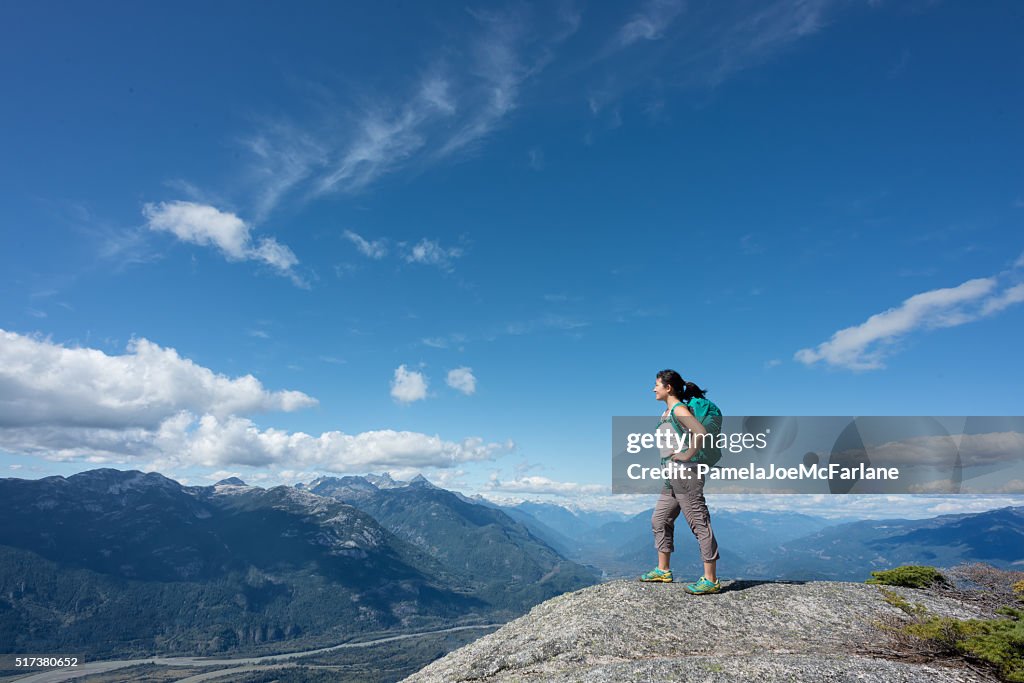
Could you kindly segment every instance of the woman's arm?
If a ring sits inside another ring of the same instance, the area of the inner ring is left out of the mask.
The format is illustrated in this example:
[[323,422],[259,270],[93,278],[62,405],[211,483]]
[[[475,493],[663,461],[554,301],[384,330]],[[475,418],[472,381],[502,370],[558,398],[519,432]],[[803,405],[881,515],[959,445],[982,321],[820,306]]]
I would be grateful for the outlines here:
[[[674,407],[673,414],[678,422],[690,431],[689,447],[685,452],[673,454],[672,459],[676,461],[683,462],[689,461],[700,449],[694,443],[700,441],[699,437],[708,433],[706,429],[683,404]],[[678,455],[682,457],[675,457]]]

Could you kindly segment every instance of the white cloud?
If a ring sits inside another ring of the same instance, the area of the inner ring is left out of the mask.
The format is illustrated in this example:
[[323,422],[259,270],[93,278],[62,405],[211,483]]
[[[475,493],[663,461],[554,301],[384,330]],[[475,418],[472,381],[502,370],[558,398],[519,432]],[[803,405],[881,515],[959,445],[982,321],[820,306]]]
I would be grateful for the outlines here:
[[420,339],[421,343],[428,347],[442,349],[453,347],[458,347],[461,351],[461,346],[471,339],[464,333],[453,333],[447,335],[424,338]]
[[233,213],[221,211],[212,206],[183,201],[145,203],[143,210],[149,230],[171,233],[182,241],[203,246],[214,246],[230,261],[252,260],[266,263],[281,273],[291,276],[296,283],[301,283],[291,270],[300,262],[292,251],[272,238],[261,238],[257,244],[253,242],[250,225]]
[[[767,62],[802,39],[818,32],[826,25],[828,15],[845,4],[840,0],[761,0],[743,2],[690,5],[687,21],[676,21],[685,4],[664,0],[651,0],[613,35],[594,60],[595,64],[615,58],[614,63],[604,71],[598,85],[592,86],[589,101],[592,114],[609,108],[627,92],[652,81],[651,73],[657,73],[657,83],[668,82],[678,87],[718,86],[735,73]],[[648,48],[641,50],[641,42],[646,42]]]
[[332,169],[317,180],[316,194],[324,194],[334,192],[352,193],[361,190],[381,176],[394,170],[415,155],[428,141],[427,128],[439,119],[446,119],[454,114],[456,107],[448,97],[448,85],[446,80],[431,76],[421,82],[418,91],[398,112],[390,113],[385,106],[378,106],[372,111],[366,113],[356,127],[357,133],[329,165]]
[[437,153],[437,157],[445,157],[472,145],[489,134],[516,108],[522,85],[534,69],[541,70],[544,64],[527,65],[521,53],[522,45],[529,32],[523,20],[515,16],[495,13],[472,12],[485,32],[477,39],[472,48],[474,59],[472,74],[475,78],[471,80],[464,96],[472,105],[472,112],[443,144]]
[[343,234],[348,240],[352,242],[363,255],[375,260],[379,260],[386,256],[388,252],[385,240],[379,240],[369,241],[358,234],[350,230],[345,230]]
[[404,364],[396,368],[391,386],[391,395],[397,402],[408,403],[426,399],[428,383],[425,375],[417,371],[409,370]]
[[753,11],[747,12],[736,22],[722,28],[720,32],[712,38],[713,52],[717,62],[709,72],[700,76],[714,84],[720,83],[733,73],[762,62],[795,41],[818,32],[825,25],[825,16],[832,8],[841,4],[834,0],[781,0],[776,2],[755,5]]
[[476,379],[471,368],[467,367],[461,367],[450,370],[447,374],[446,383],[451,387],[461,392],[466,395],[471,395],[475,393],[476,389]]
[[1024,252],[1023,251],[1019,257],[1016,260],[1013,265],[1014,268],[1024,268]]
[[67,347],[44,340],[0,330],[0,427],[63,427],[121,429],[132,427],[152,429],[182,410],[224,417],[233,414],[282,410],[291,411],[316,405],[317,400],[299,391],[269,391],[252,375],[230,378],[181,357],[174,349],[162,347],[145,339],[131,340],[125,354],[112,356],[96,349]]
[[983,303],[980,313],[981,316],[989,315],[1003,310],[1009,306],[1018,303],[1024,302],[1024,284],[1018,284],[1007,289],[998,295],[990,298]]
[[[420,171],[474,149],[505,124],[528,99],[530,89],[548,69],[558,49],[580,27],[580,14],[570,1],[546,4],[516,5],[497,11],[474,8],[466,11],[476,23],[467,40],[447,41],[410,68],[416,75],[406,83],[390,83],[385,93],[359,88],[341,94],[317,83],[305,83],[307,92],[315,93],[308,103],[321,115],[300,121],[260,120],[258,130],[240,141],[252,157],[244,175],[255,195],[248,214],[259,224],[290,194],[303,201],[326,194],[360,192],[389,174],[402,170]],[[636,60],[632,73],[619,74],[619,64],[593,106],[597,110],[639,83],[649,83],[655,64],[670,64],[682,73],[659,74],[658,80],[677,84],[721,82],[728,74],[759,62],[800,38],[821,29],[828,10],[841,4],[836,0],[784,0],[741,4],[729,11],[714,10],[685,23],[677,20],[685,5],[681,0],[647,0],[606,40],[604,53],[582,63],[569,63],[559,76],[564,83],[586,81],[579,72],[630,46],[663,38],[657,60]],[[531,165],[538,169],[544,162],[541,156],[531,152]]]
[[234,477],[245,480],[242,474],[236,471],[220,470],[219,470],[203,475],[203,478],[214,482]]
[[311,176],[327,159],[327,149],[319,138],[285,122],[265,123],[262,132],[240,141],[251,154],[254,160],[247,177],[256,187],[254,202],[254,216],[258,223],[264,220],[275,208],[288,192]]
[[299,262],[297,258],[289,248],[277,242],[272,238],[263,238],[256,247],[249,252],[250,259],[263,261],[283,273],[289,273]]
[[[341,135],[326,156],[326,161],[314,174],[312,195],[359,192],[387,174],[409,167],[426,167],[468,150],[499,127],[517,107],[524,86],[542,72],[553,57],[553,50],[575,31],[579,24],[579,16],[560,10],[550,23],[554,30],[547,31],[525,11],[486,12],[473,9],[467,11],[478,24],[478,30],[468,43],[455,47],[466,56],[455,62],[440,57],[419,77],[402,102],[363,93],[351,99],[368,102],[361,111],[349,115],[344,130],[355,132]],[[345,114],[336,111],[335,119]]]
[[170,232],[181,240],[204,246],[217,246],[229,259],[244,260],[251,245],[249,227],[242,220],[232,213],[222,212],[211,206],[182,201],[174,201],[155,204],[149,203],[144,206],[143,213],[151,230]]
[[408,249],[404,256],[406,262],[435,266],[444,270],[451,270],[452,261],[464,255],[462,249],[457,247],[443,247],[437,242],[425,238]]
[[[943,514],[959,514],[983,512],[1002,507],[1019,505],[1019,499],[1011,495],[887,495],[877,494],[836,496],[832,495],[717,494],[708,498],[712,518],[721,511],[744,512],[794,512],[836,520],[905,518],[910,519],[921,519]],[[502,505],[514,505],[525,500],[533,500],[563,505],[572,510],[603,511],[616,511],[631,515],[645,511],[649,513],[654,504],[650,494],[593,494],[569,495],[529,493],[502,495],[490,490],[483,490],[482,495],[489,500]]]
[[878,369],[884,367],[882,360],[894,344],[907,335],[916,331],[961,325],[995,313],[1024,300],[1024,285],[1016,285],[996,294],[997,278],[992,277],[969,280],[955,287],[932,290],[911,296],[899,306],[869,317],[864,323],[837,331],[830,339],[814,348],[800,349],[793,357],[807,366],[822,361],[830,365],[856,370]]
[[466,485],[465,476],[467,472],[464,468],[441,470],[435,472],[431,472],[428,480],[436,485],[450,490],[455,489],[465,488]]
[[[298,391],[269,391],[251,375],[229,379],[144,339],[133,341],[124,355],[111,356],[94,349],[65,347],[51,342],[0,330],[0,450],[15,454],[39,456],[49,460],[97,463],[147,463],[150,469],[165,471],[192,466],[218,468],[279,466],[337,472],[353,472],[392,467],[452,467],[460,463],[493,459],[515,448],[513,442],[489,443],[476,436],[456,441],[417,432],[381,430],[353,434],[332,430],[316,435],[261,427],[240,413],[295,410],[316,405],[316,400]],[[396,373],[396,386],[403,398],[414,401],[417,394],[425,395],[426,383],[420,374],[401,367]]]
[[614,41],[615,46],[619,48],[627,47],[640,40],[655,40],[661,38],[664,31],[683,10],[683,3],[679,0],[649,0],[640,11],[619,29]]
[[[983,493],[993,494],[991,493],[1004,494],[1020,494],[1024,493],[1024,480],[1018,479],[1013,479],[1004,482],[993,490],[987,490]],[[968,493],[974,492],[975,488],[968,483],[961,490]]]
[[446,440],[439,436],[407,431],[377,430],[352,435],[337,431],[323,432],[319,436],[270,428],[262,429],[250,419],[236,416],[221,418],[209,414],[199,417],[186,411],[164,420],[156,429],[130,428],[109,429],[91,428],[0,428],[0,448],[13,453],[38,456],[57,461],[82,461],[92,463],[134,463],[146,459],[150,468],[165,472],[184,467],[208,467],[212,468],[281,466],[333,472],[365,472],[384,468],[417,467],[449,468],[461,463],[491,460],[512,450],[515,443],[488,443],[475,436],[456,441]]
[[977,496],[960,494],[943,496],[937,495],[897,495],[869,494],[836,496],[832,495],[775,495],[771,494],[753,495],[716,494],[707,498],[712,509],[712,520],[717,510],[759,512],[768,511],[801,513],[829,518],[858,519],[891,519],[896,518],[919,519],[942,514],[983,512],[1001,507],[1019,505],[1019,500],[1011,496]]
[[963,468],[986,467],[1018,463],[1024,450],[1024,434],[1016,431],[1004,431],[950,436],[924,436],[883,443],[865,449],[872,462],[911,467],[916,466],[947,468],[951,467],[958,455]]
[[610,492],[610,487],[606,485],[558,481],[539,475],[524,476],[511,480],[502,481],[496,475],[491,478],[486,487],[490,491],[499,491],[520,494],[556,494],[560,495],[597,494],[606,494]]
[[512,335],[521,335],[550,330],[556,330],[572,332],[589,326],[591,323],[573,317],[555,314],[545,314],[543,317],[531,320],[511,322],[504,326],[501,333]]
[[281,469],[276,472],[277,480],[286,485],[293,485],[300,482],[308,482],[317,477],[318,473],[311,471],[302,471],[290,469]]

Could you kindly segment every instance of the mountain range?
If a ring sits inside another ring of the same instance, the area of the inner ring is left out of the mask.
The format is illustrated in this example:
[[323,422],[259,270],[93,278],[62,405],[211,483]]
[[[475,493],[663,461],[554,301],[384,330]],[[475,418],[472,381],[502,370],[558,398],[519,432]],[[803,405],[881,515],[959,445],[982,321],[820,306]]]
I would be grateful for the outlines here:
[[476,501],[430,484],[425,478],[419,477],[407,483],[387,479],[350,476],[342,478],[321,477],[299,489],[352,505],[375,519],[386,529],[434,558],[476,592],[487,597],[490,604],[507,608],[536,603],[563,592],[595,582],[596,574],[565,558],[506,509],[480,504]]
[[[268,653],[331,645],[359,635],[431,629],[450,625],[508,621],[540,602],[607,578],[634,576],[655,562],[649,510],[636,515],[572,510],[545,502],[502,505],[439,488],[420,476],[406,483],[384,475],[321,477],[308,483],[264,489],[231,477],[211,486],[184,486],[157,473],[97,469],[66,477],[0,480],[0,647],[4,651],[81,651],[92,657],[163,654]],[[1024,506],[971,514],[945,515],[930,519],[841,522],[799,513],[715,511],[711,516],[721,551],[720,573],[727,578],[865,580],[873,570],[911,562],[945,566],[981,560],[1006,569],[1024,564]],[[678,525],[674,568],[700,570],[696,545],[685,526]]]
[[[508,619],[542,599],[595,582],[593,575],[536,541],[510,517],[484,507],[476,519],[481,559],[488,551],[501,558],[514,554],[514,567],[493,566],[478,572],[392,532],[365,511],[336,499],[285,485],[263,490],[232,479],[207,487],[187,487],[156,473],[99,469],[65,477],[0,480],[0,514],[6,522],[0,528],[0,640],[4,651],[79,651],[98,656],[157,653],[207,654],[217,652],[339,642],[356,634]],[[464,505],[451,493],[423,486],[424,494],[450,498]]]
[[[1024,507],[1009,507],[979,513],[946,515],[920,520],[895,519],[846,521],[783,511],[712,511],[712,521],[721,554],[719,570],[727,576],[747,579],[864,581],[872,571],[905,564],[926,564],[948,568],[960,563],[983,562],[1007,569],[1024,566]],[[560,514],[546,509],[536,518],[529,513],[537,506],[523,503],[504,510],[568,558],[599,571],[605,579],[633,576],[656,561],[651,525],[652,509],[618,521],[608,521],[605,513],[598,514],[562,509]],[[685,524],[677,523],[675,565],[699,572],[701,565],[696,543]]]

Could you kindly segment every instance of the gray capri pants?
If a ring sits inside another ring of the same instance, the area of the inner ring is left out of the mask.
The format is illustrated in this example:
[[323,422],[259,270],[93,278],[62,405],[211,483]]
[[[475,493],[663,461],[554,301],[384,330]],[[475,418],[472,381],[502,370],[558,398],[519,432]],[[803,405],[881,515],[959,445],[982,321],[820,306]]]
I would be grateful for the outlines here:
[[670,480],[671,490],[665,488],[659,497],[652,516],[652,525],[656,549],[660,552],[670,553],[674,551],[674,524],[681,511],[699,544],[702,558],[704,563],[719,560],[718,545],[711,526],[709,513],[703,491],[705,482],[704,477],[698,476],[696,469],[688,469],[691,478],[677,478]]

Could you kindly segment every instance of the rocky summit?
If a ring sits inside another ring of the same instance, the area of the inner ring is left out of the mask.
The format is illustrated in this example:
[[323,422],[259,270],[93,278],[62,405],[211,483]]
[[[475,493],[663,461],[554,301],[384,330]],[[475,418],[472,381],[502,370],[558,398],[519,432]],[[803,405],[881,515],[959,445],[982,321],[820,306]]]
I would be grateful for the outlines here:
[[[682,584],[648,584],[626,580],[609,582],[552,598],[496,631],[440,659],[404,680],[409,683],[498,682],[540,682],[699,681],[704,682],[749,681],[857,681],[863,683],[988,681],[969,669],[885,658],[888,635],[878,625],[883,620],[906,616],[884,599],[883,587],[863,584],[831,582],[793,583],[737,581],[726,584],[720,594],[697,596],[686,594]],[[961,618],[988,616],[977,608],[933,591],[886,587],[935,614]]]

